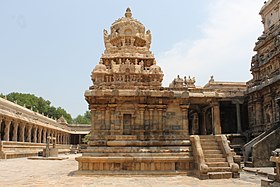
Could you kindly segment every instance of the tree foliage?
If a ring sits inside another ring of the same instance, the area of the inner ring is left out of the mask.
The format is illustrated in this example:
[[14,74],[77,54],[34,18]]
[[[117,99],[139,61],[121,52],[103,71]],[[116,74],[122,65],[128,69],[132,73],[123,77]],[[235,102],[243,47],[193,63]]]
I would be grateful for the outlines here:
[[90,124],[91,122],[91,115],[89,111],[87,111],[82,115],[78,115],[74,120],[73,118],[73,123],[78,124]]
[[[6,95],[6,96],[9,101],[15,102],[20,105],[32,110],[40,113],[46,116],[51,117],[57,119],[61,117],[62,116],[66,119],[68,123],[72,123],[72,116],[68,113],[63,108],[59,107],[57,108],[53,106],[51,106],[51,102],[48,100],[43,99],[42,97],[38,97],[32,94],[28,94],[22,93],[13,92]],[[0,94],[0,97],[6,97],[2,94]]]

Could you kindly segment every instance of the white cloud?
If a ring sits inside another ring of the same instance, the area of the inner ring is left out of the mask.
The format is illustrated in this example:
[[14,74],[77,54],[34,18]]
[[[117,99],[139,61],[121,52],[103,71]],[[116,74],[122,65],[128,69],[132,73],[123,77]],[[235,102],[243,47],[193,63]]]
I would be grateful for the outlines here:
[[217,0],[209,8],[208,18],[206,20],[200,27],[203,34],[202,38],[192,40],[189,38],[176,44],[169,50],[160,54],[158,60],[159,64],[162,68],[165,75],[163,84],[166,86],[179,74],[181,76],[195,76],[197,81],[197,85],[204,85],[208,81],[210,76],[214,75],[215,80],[226,81],[248,81],[250,78],[250,60],[253,53],[253,49],[255,41],[262,31],[261,19],[258,13],[262,6],[262,2],[256,2],[256,0],[236,0],[232,1],[224,0]]

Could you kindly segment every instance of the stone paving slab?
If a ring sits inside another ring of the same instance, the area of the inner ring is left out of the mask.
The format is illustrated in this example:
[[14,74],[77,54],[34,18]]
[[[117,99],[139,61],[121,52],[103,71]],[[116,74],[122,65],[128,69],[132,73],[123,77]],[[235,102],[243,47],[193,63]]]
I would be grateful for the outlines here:
[[70,158],[66,160],[30,160],[26,158],[11,159],[5,160],[0,160],[0,186],[41,186],[62,186],[101,187],[107,187],[111,186],[116,187],[120,186],[125,187],[139,186],[140,187],[166,187],[170,186],[183,187],[206,187],[210,186],[217,187],[255,187],[260,186],[261,177],[257,175],[243,172],[240,179],[230,179],[208,180],[200,180],[196,178],[188,176],[134,176],[130,175],[120,176],[77,176],[73,174],[77,169],[78,165],[74,158],[81,155],[66,155]]
[[251,167],[244,167],[243,170],[247,172],[255,173],[256,174],[265,175],[265,176],[269,174],[274,174],[274,168],[272,167],[253,167],[255,168]]

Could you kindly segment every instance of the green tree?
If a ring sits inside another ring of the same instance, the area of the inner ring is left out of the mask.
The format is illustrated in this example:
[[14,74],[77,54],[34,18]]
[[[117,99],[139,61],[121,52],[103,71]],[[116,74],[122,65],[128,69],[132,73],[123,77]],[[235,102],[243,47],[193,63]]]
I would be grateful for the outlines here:
[[[42,97],[38,97],[32,94],[28,94],[22,93],[12,92],[7,95],[7,99],[10,101],[15,102],[18,104],[27,108],[45,115],[46,116],[52,117],[57,119],[61,117],[62,116],[66,119],[68,123],[72,123],[72,118],[70,114],[66,112],[63,108],[59,107],[57,108],[53,106],[51,106],[51,102],[48,100],[43,99]],[[2,97],[3,94],[0,95]]]
[[78,124],[91,124],[91,116],[90,111],[86,111],[83,115],[79,115],[75,118],[73,119],[73,123]]

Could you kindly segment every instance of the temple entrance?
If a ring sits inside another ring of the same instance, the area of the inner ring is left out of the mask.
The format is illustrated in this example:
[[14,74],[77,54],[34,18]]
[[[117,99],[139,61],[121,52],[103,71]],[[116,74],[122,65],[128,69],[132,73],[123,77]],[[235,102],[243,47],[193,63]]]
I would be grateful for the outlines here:
[[126,135],[131,135],[131,114],[124,114],[123,117],[123,134]]

